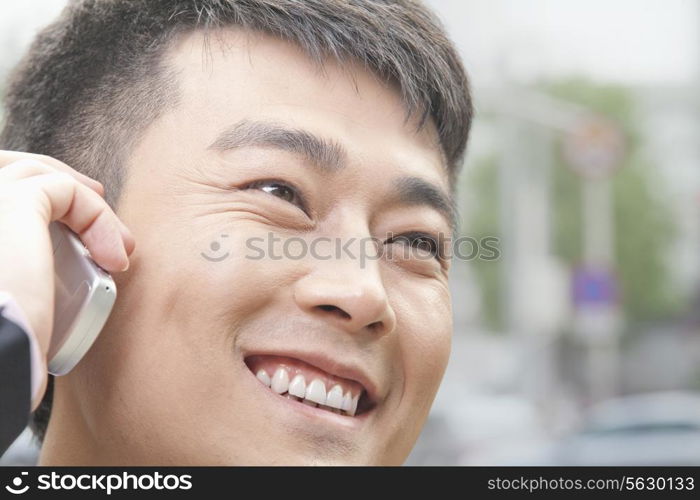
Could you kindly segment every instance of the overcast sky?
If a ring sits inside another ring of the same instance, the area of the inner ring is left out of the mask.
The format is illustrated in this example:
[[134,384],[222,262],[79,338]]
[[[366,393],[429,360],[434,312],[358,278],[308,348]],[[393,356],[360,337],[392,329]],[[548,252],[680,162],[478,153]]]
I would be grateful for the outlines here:
[[[685,85],[700,73],[700,2],[693,0],[428,0],[442,18],[463,54],[467,68],[475,84],[488,85],[507,78],[525,82],[544,76],[584,75],[596,80],[635,84]],[[39,27],[52,20],[65,4],[65,0],[23,0],[19,2],[2,1],[0,8],[0,72],[13,63]]]
[[544,76],[579,74],[598,80],[637,84],[685,84],[697,76],[700,63],[700,2],[693,0],[427,0],[439,13],[462,52],[468,69],[477,83],[507,76],[521,81]]

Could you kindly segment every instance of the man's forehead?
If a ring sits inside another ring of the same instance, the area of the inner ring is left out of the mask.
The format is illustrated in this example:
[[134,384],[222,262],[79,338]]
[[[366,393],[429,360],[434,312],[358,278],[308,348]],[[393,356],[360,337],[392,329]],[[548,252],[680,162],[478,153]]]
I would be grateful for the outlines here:
[[[380,115],[372,109],[357,120],[370,127],[379,120],[385,120],[391,116],[402,133],[402,148],[408,153],[428,159],[441,173],[446,187],[448,183],[447,160],[434,122],[429,116],[425,120],[420,112],[409,113],[397,85],[380,77],[352,59],[342,61],[326,58],[320,63],[315,62],[294,43],[263,33],[253,32],[236,27],[225,28],[193,31],[174,42],[167,57],[167,63],[175,67],[181,89],[180,99],[209,100],[210,106],[222,107],[221,98],[231,101],[241,101],[248,116],[231,116],[229,122],[234,123],[239,119],[255,118],[245,103],[254,108],[256,98],[283,105],[286,98],[296,106],[295,99],[303,99],[303,105],[328,108],[337,107],[337,115],[348,109],[362,109],[361,106],[379,102],[387,112]],[[294,109],[301,115],[305,110],[298,106]],[[211,84],[218,79],[219,85]],[[346,87],[346,92],[338,91]]]

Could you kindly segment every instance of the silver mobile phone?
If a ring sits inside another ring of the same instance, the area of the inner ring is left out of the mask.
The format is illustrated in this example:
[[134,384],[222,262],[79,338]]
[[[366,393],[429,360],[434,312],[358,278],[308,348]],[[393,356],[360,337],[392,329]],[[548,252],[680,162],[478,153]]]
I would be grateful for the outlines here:
[[62,223],[52,222],[49,227],[53,248],[55,284],[54,321],[48,356],[48,372],[54,375],[65,375],[79,362],[92,345],[106,322],[116,299],[116,287],[112,277],[92,260],[88,251],[77,235]]

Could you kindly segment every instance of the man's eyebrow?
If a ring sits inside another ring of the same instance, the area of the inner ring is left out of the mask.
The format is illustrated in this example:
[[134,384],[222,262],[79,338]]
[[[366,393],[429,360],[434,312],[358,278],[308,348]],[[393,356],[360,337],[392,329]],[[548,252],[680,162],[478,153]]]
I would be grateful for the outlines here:
[[221,133],[208,148],[219,151],[252,146],[274,148],[301,155],[318,168],[334,171],[342,169],[345,165],[347,155],[345,149],[337,142],[325,139],[305,130],[291,127],[277,123],[262,121],[241,120]]
[[399,203],[411,206],[420,205],[426,205],[438,211],[447,221],[451,232],[450,237],[454,237],[458,229],[458,212],[456,204],[453,197],[440,187],[435,184],[418,177],[409,176],[407,177],[400,177],[393,182],[396,190],[396,199]]
[[[345,167],[347,154],[343,146],[334,141],[325,139],[305,130],[291,127],[274,122],[241,120],[221,133],[208,148],[217,151],[225,151],[237,148],[255,146],[279,149],[304,156],[316,167],[328,171],[336,171]],[[419,177],[408,176],[398,178],[393,182],[395,193],[392,197],[399,203],[410,206],[425,205],[437,210],[447,221],[453,236],[457,233],[458,213],[453,197],[437,185]]]

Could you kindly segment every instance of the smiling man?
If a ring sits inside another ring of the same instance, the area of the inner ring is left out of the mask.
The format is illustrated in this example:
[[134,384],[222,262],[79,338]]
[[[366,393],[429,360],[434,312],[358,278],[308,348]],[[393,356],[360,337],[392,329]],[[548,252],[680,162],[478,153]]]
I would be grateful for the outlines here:
[[[78,232],[98,262],[112,272],[120,294],[110,319],[90,351],[70,374],[52,379],[32,422],[42,440],[41,465],[102,464],[400,464],[406,459],[424,424],[448,360],[453,323],[448,282],[449,256],[441,237],[452,233],[455,217],[452,198],[472,115],[466,76],[453,47],[432,14],[415,1],[285,0],[173,1],[97,0],[72,3],[56,23],[41,33],[13,77],[6,101],[6,124],[0,140],[0,201],[16,219],[37,208],[15,195],[21,183],[62,170],[75,180],[74,199],[59,206],[43,188],[43,224],[18,224],[0,216],[0,233],[20,257],[23,241],[41,249],[39,259],[51,259],[46,223],[58,219]],[[0,290],[14,295],[45,352],[51,308],[37,298],[20,267],[0,272]],[[266,253],[272,236],[284,243],[293,239],[317,250],[302,255],[290,244],[278,259]],[[107,207],[81,218],[80,196],[103,194]],[[377,253],[361,265],[358,256],[369,241]],[[348,242],[348,253],[335,254],[334,241]],[[266,251],[251,258],[251,240]],[[102,182],[100,186],[66,167]],[[39,153],[51,158],[8,151]]]

